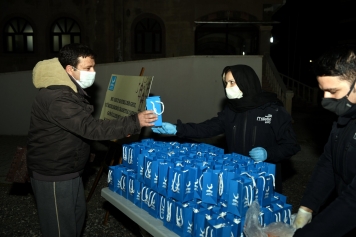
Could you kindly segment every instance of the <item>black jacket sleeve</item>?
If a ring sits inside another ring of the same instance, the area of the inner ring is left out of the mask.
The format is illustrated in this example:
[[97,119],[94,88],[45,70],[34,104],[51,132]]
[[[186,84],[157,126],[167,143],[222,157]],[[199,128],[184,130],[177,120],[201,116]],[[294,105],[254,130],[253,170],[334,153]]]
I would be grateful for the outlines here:
[[[335,200],[330,203],[327,207],[315,216],[310,223],[295,232],[295,237],[303,236],[304,237],[311,237],[328,236],[332,237],[343,236],[351,230],[356,228],[355,216],[356,212],[356,176],[354,176],[352,180],[338,196]],[[336,185],[335,180],[335,169],[333,168],[333,164],[331,148],[331,135],[328,141],[324,148],[324,152],[320,157],[309,182],[305,193],[301,201],[301,205],[309,208],[313,210],[313,212],[318,212],[319,208],[334,189]],[[337,159],[342,159],[341,157],[337,157]]]
[[218,116],[207,120],[201,123],[187,123],[185,124],[180,121],[182,120],[178,120],[176,125],[177,127],[177,131],[176,135],[179,137],[190,138],[207,138],[219,135],[224,133],[225,132],[224,127],[224,118],[225,114],[224,111],[218,113]]
[[[288,113],[283,107],[279,107],[273,119],[271,124],[273,133],[275,141],[275,145],[266,147],[264,147],[267,152],[267,158],[266,162],[277,162],[289,158],[294,155],[301,150],[300,146],[297,141],[297,138],[292,126],[292,122],[291,117]],[[266,139],[272,139],[270,137]]]

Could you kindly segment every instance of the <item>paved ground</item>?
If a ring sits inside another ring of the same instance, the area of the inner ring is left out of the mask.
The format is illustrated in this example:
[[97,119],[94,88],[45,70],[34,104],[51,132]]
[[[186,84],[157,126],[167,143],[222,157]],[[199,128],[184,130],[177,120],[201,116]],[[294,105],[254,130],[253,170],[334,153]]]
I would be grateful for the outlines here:
[[[292,116],[294,120],[293,125],[298,137],[302,150],[287,162],[283,164],[283,170],[285,179],[283,183],[284,193],[288,198],[287,200],[293,207],[293,212],[296,212],[307,182],[320,153],[321,153],[331,127],[332,115],[324,110],[320,109],[309,109],[295,107]],[[40,232],[34,198],[30,186],[25,184],[15,184],[4,182],[10,164],[17,145],[24,145],[26,142],[26,136],[0,136],[0,236],[40,236]],[[140,236],[137,225],[110,204],[105,201],[100,195],[100,190],[107,186],[105,173],[101,178],[92,198],[88,203],[88,215],[86,225],[83,236],[118,236],[122,237],[129,236]],[[86,194],[87,196],[100,166],[100,158],[105,154],[103,146],[97,146],[98,150],[95,162],[88,164],[84,177]],[[109,209],[111,214],[108,222],[105,227],[102,223],[105,213]]]

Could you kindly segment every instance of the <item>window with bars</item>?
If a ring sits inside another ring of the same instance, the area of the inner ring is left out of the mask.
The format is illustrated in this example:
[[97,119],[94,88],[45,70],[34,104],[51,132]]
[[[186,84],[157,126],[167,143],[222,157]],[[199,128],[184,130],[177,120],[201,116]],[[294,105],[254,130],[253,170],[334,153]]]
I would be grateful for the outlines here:
[[16,17],[9,20],[5,25],[3,34],[4,40],[4,51],[8,53],[32,53],[34,50],[34,34],[33,29],[29,22],[21,17]]
[[75,43],[80,43],[81,41],[81,33],[79,25],[72,19],[70,18],[60,18],[55,21],[51,28],[51,48],[52,52],[59,52],[60,49],[64,46],[68,44]]
[[158,21],[152,18],[144,18],[137,23],[135,27],[134,36],[135,41],[134,53],[137,54],[161,54],[162,52],[162,30],[161,26]]

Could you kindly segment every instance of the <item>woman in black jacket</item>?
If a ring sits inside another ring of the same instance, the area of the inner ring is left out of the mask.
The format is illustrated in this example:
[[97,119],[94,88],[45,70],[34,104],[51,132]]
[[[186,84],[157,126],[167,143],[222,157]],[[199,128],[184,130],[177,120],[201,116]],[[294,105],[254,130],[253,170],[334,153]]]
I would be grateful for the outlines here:
[[236,153],[249,156],[257,162],[262,161],[269,162],[277,164],[276,169],[276,191],[281,192],[282,188],[280,164],[279,162],[292,156],[301,150],[297,142],[295,134],[292,127],[291,117],[285,109],[282,103],[274,93],[264,92],[261,87],[260,81],[254,70],[250,67],[246,65],[225,66],[222,75],[223,81],[228,102],[227,106],[215,117],[200,123],[182,123],[179,119],[176,125],[168,123],[163,123],[161,127],[156,127],[152,128],[154,133],[177,135],[178,137],[191,138],[206,138],[224,134],[227,142],[228,153]]

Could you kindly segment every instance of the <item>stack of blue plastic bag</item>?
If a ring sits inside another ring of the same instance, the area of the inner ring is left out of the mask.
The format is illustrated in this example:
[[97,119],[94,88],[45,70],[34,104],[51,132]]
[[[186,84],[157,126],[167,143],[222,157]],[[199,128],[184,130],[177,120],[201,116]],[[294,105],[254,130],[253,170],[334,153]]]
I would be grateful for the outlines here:
[[164,226],[180,236],[229,236],[239,237],[244,236],[244,225],[246,213],[253,202],[258,202],[260,209],[258,220],[262,227],[274,222],[290,223],[292,205],[287,204],[285,196],[274,191],[274,185],[275,165],[263,162],[255,163],[251,158],[235,153],[225,155],[223,149],[203,143],[185,143],[156,141],[152,139],[145,139],[139,142],[123,145],[122,164],[109,167],[108,178],[108,185],[110,190],[119,194],[129,200],[137,206],[147,211],[153,217],[161,220]]

